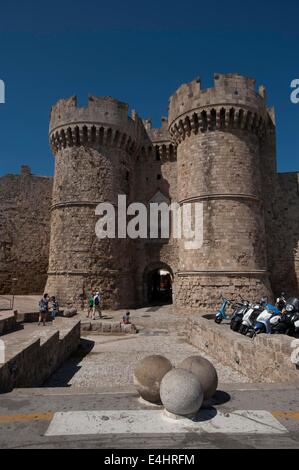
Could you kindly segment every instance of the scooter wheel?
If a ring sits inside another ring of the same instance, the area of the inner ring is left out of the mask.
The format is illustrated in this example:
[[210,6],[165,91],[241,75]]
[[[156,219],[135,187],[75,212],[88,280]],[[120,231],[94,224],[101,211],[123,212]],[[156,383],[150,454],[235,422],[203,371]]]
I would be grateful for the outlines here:
[[248,335],[250,338],[254,338],[255,337],[257,333],[253,330],[254,331],[250,331]]
[[238,331],[238,326],[239,326],[238,322],[233,322],[230,324],[230,328],[234,331]]
[[216,316],[215,321],[218,325],[219,324],[222,322],[222,318],[217,318]]

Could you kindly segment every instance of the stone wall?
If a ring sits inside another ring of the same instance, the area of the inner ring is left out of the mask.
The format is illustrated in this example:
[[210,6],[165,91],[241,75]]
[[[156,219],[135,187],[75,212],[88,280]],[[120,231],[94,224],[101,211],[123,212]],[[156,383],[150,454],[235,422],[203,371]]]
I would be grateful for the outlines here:
[[5,312],[0,312],[0,336],[8,333],[14,331],[17,327],[17,313],[16,315],[14,311],[3,311]]
[[277,175],[272,191],[271,205],[269,209],[271,219],[268,240],[268,259],[273,289],[277,295],[284,291],[289,295],[299,295],[299,173],[283,173]]
[[[121,178],[118,173],[112,172],[114,164],[123,157],[121,150],[103,154],[95,149],[87,149],[83,147],[67,149],[57,154],[56,159],[54,194],[51,218],[51,245],[47,289],[51,295],[57,295],[63,303],[72,304],[77,302],[80,294],[84,292],[89,293],[91,289],[102,291],[104,305],[116,307],[124,302],[118,293],[127,292],[127,299],[131,305],[133,300],[129,301],[129,295],[133,292],[132,279],[132,257],[129,252],[127,240],[120,241],[107,239],[99,240],[95,232],[96,224],[100,217],[95,214],[96,207],[100,202],[111,201],[115,202],[114,184],[116,178],[124,183],[125,177]],[[123,270],[128,275],[123,279]],[[124,279],[126,286],[120,286]],[[125,193],[123,188],[120,193]]]
[[76,320],[64,320],[59,318],[54,321],[52,332],[45,338],[33,337],[29,337],[27,342],[22,342],[18,346],[17,335],[11,352],[9,345],[10,337],[7,341],[7,336],[3,336],[2,338],[8,350],[8,357],[6,363],[0,366],[0,393],[6,393],[11,391],[15,388],[38,387],[42,385],[67,358],[78,348],[80,341],[80,321]]
[[81,334],[89,335],[90,334],[136,334],[137,332],[136,327],[132,324],[124,324],[120,322],[112,321],[95,321],[91,322],[85,321],[81,323]]
[[46,283],[47,275],[50,232],[50,212],[53,178],[32,175],[29,168],[24,165],[20,175],[9,174],[0,178],[0,295],[14,292],[20,294],[30,294],[43,292]]
[[253,339],[248,338],[230,330],[228,325],[223,324],[219,325],[215,324],[214,320],[209,320],[198,316],[194,316],[188,319],[186,327],[186,331],[189,341],[200,350],[206,352],[224,365],[231,367],[248,378],[250,382],[257,383],[261,382],[266,383],[272,383],[299,382],[299,370],[297,366],[291,362],[291,355],[293,351],[291,344],[294,338],[283,335],[270,335],[262,334]]
[[195,273],[190,274],[178,273],[176,285],[176,299],[179,312],[187,314],[192,312],[205,314],[208,313],[215,313],[218,309],[222,302],[222,296],[228,299],[236,299],[240,296],[246,299],[259,299],[266,295],[271,299],[271,290],[269,282],[265,277],[264,273],[254,273],[250,276],[237,273],[225,272],[223,273],[215,273],[211,275],[204,274],[200,275]]

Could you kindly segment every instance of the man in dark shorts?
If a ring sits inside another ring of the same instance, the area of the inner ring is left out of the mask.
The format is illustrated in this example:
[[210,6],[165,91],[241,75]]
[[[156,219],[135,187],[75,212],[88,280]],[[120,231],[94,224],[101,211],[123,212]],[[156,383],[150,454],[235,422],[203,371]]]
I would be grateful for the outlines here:
[[46,292],[41,300],[40,299],[39,306],[39,320],[38,325],[40,325],[41,321],[43,322],[43,326],[46,326],[46,322],[48,314],[49,308],[49,296]]

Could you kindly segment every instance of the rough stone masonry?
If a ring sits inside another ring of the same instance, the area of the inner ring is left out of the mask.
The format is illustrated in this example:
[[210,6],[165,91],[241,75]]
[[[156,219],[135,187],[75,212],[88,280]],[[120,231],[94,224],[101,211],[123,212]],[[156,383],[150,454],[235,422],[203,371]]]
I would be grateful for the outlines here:
[[[299,173],[277,174],[276,163],[275,109],[267,107],[265,87],[256,88],[255,80],[236,74],[214,74],[214,87],[204,90],[199,79],[181,86],[170,99],[168,118],[162,118],[162,128],[153,130],[150,120],[141,120],[135,111],[128,117],[128,105],[110,97],[89,96],[88,107],[78,108],[75,96],[59,102],[52,108],[50,124],[50,143],[55,159],[55,179],[33,176],[24,166],[21,176],[9,175],[0,178],[0,293],[12,292],[13,278],[18,278],[16,291],[24,293],[40,292],[45,287],[50,294],[57,295],[62,304],[75,304],[81,293],[97,287],[103,292],[106,307],[116,308],[142,305],[148,301],[147,281],[151,271],[166,268],[172,275],[175,307],[183,311],[213,311],[219,302],[220,293],[229,297],[240,295],[251,299],[284,291],[298,295],[299,259]],[[200,249],[186,250],[184,244],[175,239],[98,240],[95,233],[97,203],[109,201],[116,204],[118,194],[126,194],[129,203],[137,201],[148,204],[153,201],[202,202],[204,209],[204,243]]]

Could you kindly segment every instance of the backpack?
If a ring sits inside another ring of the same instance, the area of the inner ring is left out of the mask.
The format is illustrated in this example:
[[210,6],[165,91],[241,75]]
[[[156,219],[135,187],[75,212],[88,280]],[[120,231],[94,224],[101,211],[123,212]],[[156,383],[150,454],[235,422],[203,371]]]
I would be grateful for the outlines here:
[[39,303],[39,306],[40,312],[44,312],[43,313],[47,311],[46,304],[44,300],[42,298]]
[[100,301],[99,296],[96,296],[94,300],[94,305],[98,306],[100,303]]

